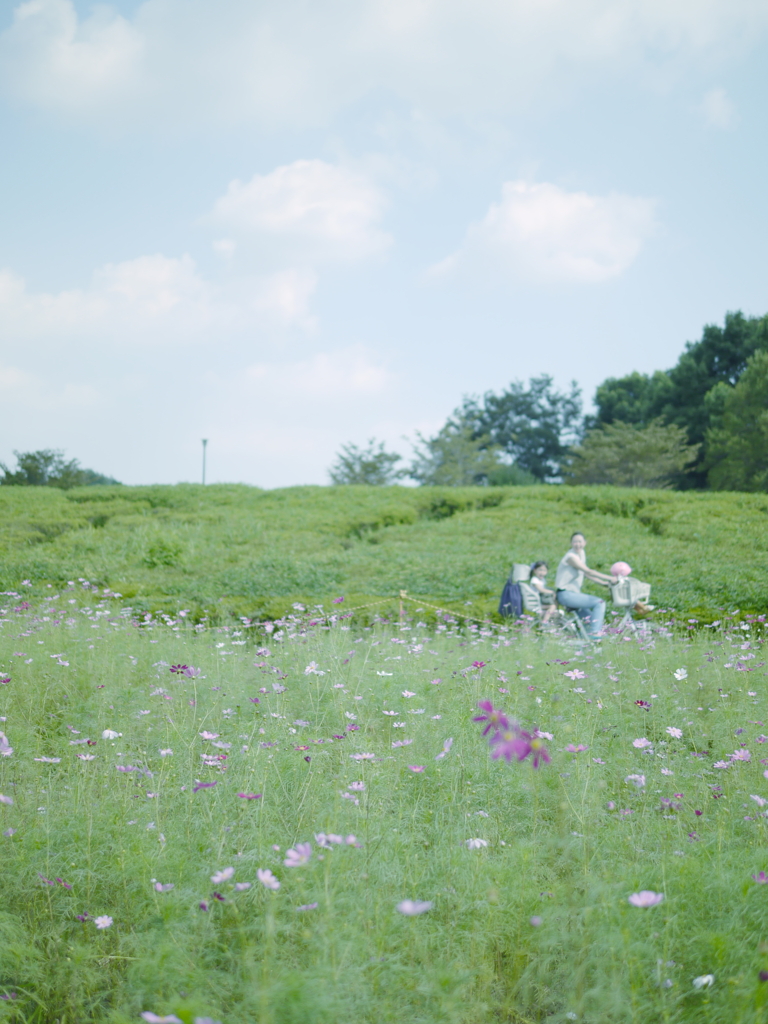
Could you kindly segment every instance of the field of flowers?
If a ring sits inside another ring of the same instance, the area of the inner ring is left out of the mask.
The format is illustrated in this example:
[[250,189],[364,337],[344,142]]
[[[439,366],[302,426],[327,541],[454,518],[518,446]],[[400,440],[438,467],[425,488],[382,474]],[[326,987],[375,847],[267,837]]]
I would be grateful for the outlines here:
[[468,1024],[584,1021],[592,1024],[765,1021],[768,990],[768,715],[763,617],[731,617],[693,631],[658,622],[653,632],[612,634],[586,650],[565,638],[447,616],[430,628],[415,610],[401,622],[358,623],[345,601],[295,609],[281,620],[210,627],[185,615],[141,615],[110,591],[78,578],[58,588],[35,583],[4,594],[0,618],[0,1021],[59,1024],[219,1021],[223,1024],[379,1024],[392,1021]]

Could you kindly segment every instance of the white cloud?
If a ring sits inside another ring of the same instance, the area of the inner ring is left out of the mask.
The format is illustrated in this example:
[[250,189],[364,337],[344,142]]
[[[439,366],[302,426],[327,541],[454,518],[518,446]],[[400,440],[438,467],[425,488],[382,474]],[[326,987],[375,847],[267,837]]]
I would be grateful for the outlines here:
[[293,362],[275,363],[259,363],[249,366],[246,371],[246,378],[262,386],[266,383],[272,393],[324,400],[334,398],[368,397],[382,394],[394,379],[394,375],[362,345],[355,345],[342,350],[317,353],[308,359]]
[[290,249],[303,263],[329,260],[354,260],[381,252],[391,244],[391,237],[380,230],[378,224],[384,210],[385,198],[380,189],[365,176],[349,169],[314,159],[302,160],[280,167],[265,175],[256,175],[247,183],[232,181],[225,195],[216,200],[209,220],[232,233],[265,235],[270,237],[272,246]]
[[715,88],[706,93],[702,102],[701,109],[706,121],[711,127],[726,130],[735,126],[737,119],[737,112],[735,106],[728,97],[724,89],[720,88]]
[[39,337],[57,346],[72,338],[108,344],[117,342],[144,345],[186,344],[207,337],[212,331],[232,333],[261,326],[313,328],[316,324],[307,307],[317,284],[313,271],[288,269],[275,274],[241,279],[224,287],[212,284],[201,275],[191,257],[170,258],[159,254],[107,265],[94,272],[89,287],[52,293],[30,291],[22,279],[9,271],[0,271],[0,328],[11,343]]
[[508,112],[542,93],[571,94],[582,73],[591,81],[594,71],[640,74],[655,81],[684,73],[693,64],[731,56],[754,46],[768,25],[768,7],[763,0],[380,0],[336,0],[307,4],[300,0],[219,0],[144,0],[129,20],[103,7],[79,20],[72,0],[31,0],[17,7],[14,20],[0,40],[0,61],[6,90],[25,102],[50,110],[97,119],[109,130],[128,115],[177,127],[253,119],[277,127],[323,123],[371,94],[390,94],[414,108],[453,116]]
[[475,269],[505,273],[522,279],[555,282],[598,283],[618,276],[628,269],[640,250],[643,241],[654,229],[654,200],[611,193],[607,196],[595,196],[582,192],[569,192],[551,183],[532,184],[524,181],[510,181],[503,184],[501,201],[491,205],[484,219],[470,227],[460,250],[433,269],[433,276],[442,276],[456,270]]
[[140,92],[140,65],[147,40],[134,25],[105,7],[98,8],[89,16],[80,21],[71,0],[29,0],[15,8],[12,26],[0,36],[0,63],[3,85],[12,95],[33,105],[61,112],[104,110],[118,99],[130,97],[137,99]]

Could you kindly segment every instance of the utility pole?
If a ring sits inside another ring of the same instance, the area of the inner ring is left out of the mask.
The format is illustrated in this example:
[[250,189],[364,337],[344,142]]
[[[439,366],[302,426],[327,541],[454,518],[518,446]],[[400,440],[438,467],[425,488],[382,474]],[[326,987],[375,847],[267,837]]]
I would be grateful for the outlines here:
[[204,486],[206,483],[206,451],[207,447],[208,439],[202,439],[203,452],[202,463],[202,485]]

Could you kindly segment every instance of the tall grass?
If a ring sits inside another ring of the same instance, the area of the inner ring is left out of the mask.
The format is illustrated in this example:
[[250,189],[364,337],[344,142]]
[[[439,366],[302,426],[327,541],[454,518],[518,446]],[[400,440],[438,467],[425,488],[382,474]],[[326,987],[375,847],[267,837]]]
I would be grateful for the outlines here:
[[0,487],[0,588],[16,588],[23,579],[60,586],[81,576],[122,593],[136,609],[172,612],[189,608],[193,616],[219,623],[237,615],[277,617],[295,602],[327,601],[341,592],[360,606],[383,598],[395,599],[401,589],[420,599],[458,611],[470,611],[481,618],[494,612],[511,563],[546,559],[553,569],[567,548],[571,531],[579,528],[587,534],[590,563],[605,570],[617,559],[629,560],[637,576],[652,583],[654,603],[703,620],[721,618],[721,609],[766,612],[768,498],[764,495],[646,491],[606,487],[547,486],[512,488],[301,487],[268,492],[243,486],[94,487],[65,492],[52,488]]
[[[433,630],[417,617],[401,625],[355,626],[357,620],[299,609],[278,623],[194,628],[187,618],[147,619],[79,583],[59,591],[42,586],[6,595],[0,639],[0,724],[14,752],[0,758],[0,834],[0,1020],[41,1024],[134,1023],[143,1012],[236,1024],[373,1024],[408,1021],[473,1024],[578,1020],[596,1024],[764,1021],[768,887],[751,879],[768,870],[763,753],[766,694],[762,622],[731,620],[693,634],[610,635],[594,650],[508,627],[459,626],[450,617]],[[549,765],[495,761],[474,717],[481,699],[492,699],[522,724],[551,733]],[[665,894],[658,906],[636,909],[627,897],[644,889]],[[308,841],[313,848],[307,864],[285,867],[287,850]],[[404,899],[432,902],[424,914],[408,917],[396,909]],[[258,881],[257,870],[271,869],[281,886],[273,892]],[[232,866],[232,878],[215,883],[210,876]],[[696,989],[693,979],[712,974],[715,983]],[[624,781],[630,774],[646,777],[642,788]],[[324,849],[319,833],[342,837]],[[106,914],[113,924],[100,930],[93,921]],[[750,760],[730,760],[736,750],[749,751]]]

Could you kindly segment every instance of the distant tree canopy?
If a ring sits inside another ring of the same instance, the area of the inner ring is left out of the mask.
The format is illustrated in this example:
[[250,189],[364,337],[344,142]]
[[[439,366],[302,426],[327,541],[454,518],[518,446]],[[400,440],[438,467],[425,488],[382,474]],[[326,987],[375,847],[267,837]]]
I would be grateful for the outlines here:
[[387,452],[383,442],[377,442],[375,438],[371,438],[366,448],[360,448],[353,444],[343,445],[329,473],[332,483],[338,485],[362,484],[382,486],[395,483],[408,473],[403,469],[395,469],[396,463],[402,461],[402,456],[396,453]]
[[571,446],[580,435],[582,422],[580,390],[574,381],[566,394],[553,388],[553,378],[545,374],[530,379],[527,389],[521,381],[512,382],[502,393],[487,392],[481,400],[466,398],[457,416],[470,427],[475,438],[487,438],[489,443],[497,446],[519,470],[524,471],[537,481],[559,479],[562,462]]
[[75,458],[65,463],[63,451],[45,449],[32,452],[21,453],[14,451],[18,466],[14,472],[0,462],[0,469],[3,473],[0,484],[6,486],[52,486],[68,489],[75,487],[105,484],[118,485],[120,482],[112,478],[81,467]]
[[595,399],[598,414],[586,423],[586,428],[619,422],[644,426],[659,418],[666,424],[675,424],[684,429],[690,443],[699,445],[699,454],[691,472],[679,477],[675,482],[682,487],[706,487],[708,482],[709,446],[708,433],[714,425],[713,418],[722,407],[723,393],[721,387],[733,389],[745,371],[750,358],[755,352],[768,350],[768,317],[746,317],[740,312],[726,313],[724,326],[706,325],[700,341],[688,344],[673,369],[646,375],[635,372],[621,378],[609,378],[598,387]]
[[566,482],[576,484],[613,484],[619,486],[660,488],[668,488],[696,458],[699,446],[688,444],[685,430],[674,424],[665,425],[658,419],[644,427],[618,422],[589,430],[580,445],[571,449],[571,457],[563,473]]
[[418,442],[415,448],[415,457],[408,475],[422,485],[431,486],[463,486],[488,484],[491,476],[502,467],[499,458],[502,449],[492,443],[487,435],[475,437],[471,426],[458,417],[448,421],[434,438],[428,439],[417,433]]
[[768,491],[768,351],[758,351],[748,360],[747,367],[734,386],[721,383],[707,395],[712,426],[706,433],[708,477],[711,488],[721,490]]

